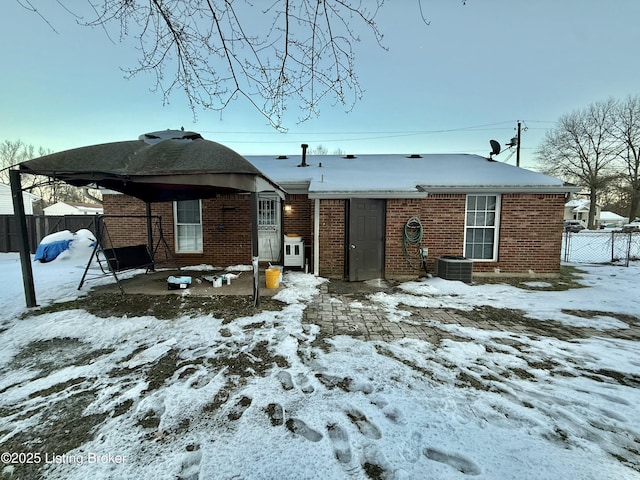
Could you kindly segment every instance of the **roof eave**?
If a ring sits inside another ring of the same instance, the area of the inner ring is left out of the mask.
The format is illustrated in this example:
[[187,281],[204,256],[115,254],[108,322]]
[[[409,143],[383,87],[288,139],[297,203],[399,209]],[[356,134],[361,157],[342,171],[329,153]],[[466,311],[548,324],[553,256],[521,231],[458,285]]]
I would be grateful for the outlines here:
[[379,191],[372,190],[368,191],[310,191],[308,195],[310,199],[337,199],[360,198],[398,199],[423,199],[428,197],[429,193],[422,191]]
[[581,187],[562,185],[532,185],[530,186],[524,185],[464,185],[446,186],[440,185],[436,186],[432,185],[418,185],[418,188],[429,193],[519,193],[556,194],[560,193],[564,194],[579,191]]

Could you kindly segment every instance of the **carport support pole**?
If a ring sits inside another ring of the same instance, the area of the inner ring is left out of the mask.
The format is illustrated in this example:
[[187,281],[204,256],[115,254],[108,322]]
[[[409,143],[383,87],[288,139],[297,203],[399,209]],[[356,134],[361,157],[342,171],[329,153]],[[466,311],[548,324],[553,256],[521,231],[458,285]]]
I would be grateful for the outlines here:
[[[154,243],[152,225],[151,214],[152,216],[151,202],[145,202],[146,215],[146,219],[147,239],[149,253],[151,254],[152,258],[155,263],[155,258]],[[154,271],[155,269],[153,265],[150,270]]]
[[14,217],[16,221],[18,245],[20,256],[26,303],[27,308],[37,307],[35,292],[29,245],[29,241],[26,221],[20,174],[20,170],[9,170],[10,181],[14,211]]
[[260,304],[259,287],[259,265],[258,242],[258,196],[257,192],[251,192],[250,196],[251,208],[251,245],[253,274],[253,285],[254,307],[258,308]]

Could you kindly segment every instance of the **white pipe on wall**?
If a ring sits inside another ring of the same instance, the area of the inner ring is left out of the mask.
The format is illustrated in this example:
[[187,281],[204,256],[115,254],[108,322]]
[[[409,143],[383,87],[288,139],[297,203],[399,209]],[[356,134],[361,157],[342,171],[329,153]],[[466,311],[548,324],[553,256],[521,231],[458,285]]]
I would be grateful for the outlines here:
[[319,240],[320,218],[320,199],[316,198],[314,204],[314,225],[313,242],[314,262],[314,266],[313,271],[315,276],[319,276]]

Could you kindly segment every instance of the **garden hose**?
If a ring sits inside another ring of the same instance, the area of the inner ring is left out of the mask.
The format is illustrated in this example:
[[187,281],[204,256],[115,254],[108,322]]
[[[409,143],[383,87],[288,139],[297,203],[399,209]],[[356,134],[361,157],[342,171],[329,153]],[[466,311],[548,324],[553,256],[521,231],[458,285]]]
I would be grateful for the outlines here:
[[[422,247],[423,229],[421,222],[417,217],[412,217],[404,224],[403,237],[403,249],[405,259],[413,269],[424,268],[426,272],[426,265]],[[418,265],[415,264],[417,260]]]

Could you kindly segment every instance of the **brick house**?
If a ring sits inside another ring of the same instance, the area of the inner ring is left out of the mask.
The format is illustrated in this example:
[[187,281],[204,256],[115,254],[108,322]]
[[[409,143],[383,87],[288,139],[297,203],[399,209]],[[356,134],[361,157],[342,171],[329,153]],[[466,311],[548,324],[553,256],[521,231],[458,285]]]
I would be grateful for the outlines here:
[[[426,258],[426,268],[432,272],[436,256],[455,255],[473,259],[473,275],[554,275],[559,273],[564,207],[568,194],[576,190],[558,179],[475,155],[464,154],[307,156],[303,155],[289,156],[246,156],[255,167],[287,192],[285,198],[264,191],[259,194],[258,223],[260,261],[287,265],[290,235],[295,235],[304,253],[304,263],[310,271],[324,277],[363,280],[371,278],[408,279],[423,274],[421,259]],[[246,194],[236,193],[201,199],[152,203],[152,214],[163,217],[164,236],[179,262],[184,265],[209,264],[219,266],[246,264],[251,255],[251,206]],[[103,206],[106,214],[145,215],[145,203],[125,195],[105,193]],[[110,233],[122,242],[144,241],[146,233],[135,218],[119,221]]]

